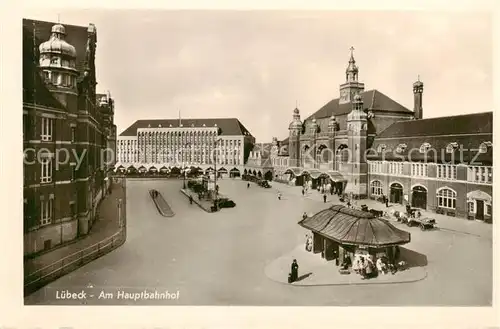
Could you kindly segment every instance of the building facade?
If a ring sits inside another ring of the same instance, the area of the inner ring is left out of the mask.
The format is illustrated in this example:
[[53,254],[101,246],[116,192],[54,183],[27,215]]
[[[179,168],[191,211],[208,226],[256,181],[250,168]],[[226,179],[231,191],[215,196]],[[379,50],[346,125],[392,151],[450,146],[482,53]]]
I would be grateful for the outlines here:
[[411,205],[420,208],[461,217],[492,220],[492,112],[428,119],[423,119],[423,84],[419,79],[413,84],[414,106],[413,110],[408,109],[377,90],[365,91],[365,85],[359,81],[359,70],[351,49],[351,54],[346,71],[345,82],[339,86],[339,96],[302,121],[299,109],[294,108],[287,139],[279,141],[275,137],[267,153],[271,164],[266,166],[265,170],[272,170],[273,179],[294,185],[302,185],[309,182],[314,186],[327,182],[332,184],[336,190],[347,194],[354,198],[377,198],[386,195],[391,202]]
[[96,28],[92,23],[88,27],[65,25],[24,19],[23,24],[23,110],[24,188],[24,254],[29,255],[49,249],[87,234],[95,218],[95,211],[100,200],[106,192],[106,170],[102,155],[113,129],[113,113],[108,105],[100,107],[97,102],[95,61],[97,37]]
[[120,134],[117,140],[118,160],[120,166],[126,167],[130,165],[137,167],[164,166],[168,168],[181,168],[195,166],[206,170],[216,165],[223,175],[231,170],[238,170],[239,174],[249,155],[250,151],[255,143],[255,139],[237,118],[222,118],[220,119],[139,120]]

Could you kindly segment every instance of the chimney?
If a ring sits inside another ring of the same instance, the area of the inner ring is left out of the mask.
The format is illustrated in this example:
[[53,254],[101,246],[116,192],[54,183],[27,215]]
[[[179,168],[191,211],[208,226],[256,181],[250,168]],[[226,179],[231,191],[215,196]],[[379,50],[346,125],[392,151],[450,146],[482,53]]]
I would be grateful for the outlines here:
[[414,84],[413,82],[414,103],[414,117],[417,121],[418,120],[423,118],[422,97],[423,91],[423,83],[421,82],[419,78],[418,79]]

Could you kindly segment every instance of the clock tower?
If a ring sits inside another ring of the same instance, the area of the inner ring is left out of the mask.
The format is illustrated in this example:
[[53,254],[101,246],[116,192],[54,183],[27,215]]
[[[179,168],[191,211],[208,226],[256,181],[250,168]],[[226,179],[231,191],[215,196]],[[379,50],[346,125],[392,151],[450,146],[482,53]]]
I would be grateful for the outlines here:
[[346,82],[340,85],[340,93],[339,104],[343,104],[352,102],[355,95],[360,94],[364,91],[364,83],[360,83],[358,80],[358,74],[359,70],[354,59],[353,54],[354,49],[352,46],[350,49],[351,53],[350,58],[346,72]]

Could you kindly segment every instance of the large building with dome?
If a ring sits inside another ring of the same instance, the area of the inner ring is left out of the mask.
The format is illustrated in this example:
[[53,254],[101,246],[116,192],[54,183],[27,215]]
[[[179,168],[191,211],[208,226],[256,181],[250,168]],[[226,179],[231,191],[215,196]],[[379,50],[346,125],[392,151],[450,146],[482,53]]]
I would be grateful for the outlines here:
[[[87,234],[94,222],[97,205],[107,191],[108,171],[113,165],[112,152],[101,152],[105,148],[116,149],[116,127],[113,122],[114,112],[114,101],[109,93],[101,94],[96,93],[97,80],[95,62],[97,38],[96,27],[92,24],[85,26],[64,25],[56,23],[23,19],[23,116],[24,182],[24,255],[30,255],[44,251]],[[77,157],[83,160],[78,163]]]
[[419,79],[407,89],[414,94],[413,110],[408,109],[376,89],[365,90],[365,84],[359,81],[359,71],[352,49],[345,74],[345,82],[339,86],[339,97],[332,100],[302,120],[300,110],[294,108],[287,138],[280,141],[276,138],[266,147],[256,150],[254,157],[259,159],[259,164],[246,171],[252,173],[256,170],[277,181],[294,185],[331,183],[334,189],[357,199],[387,197],[391,203],[403,204],[448,215],[488,221],[492,221],[492,139],[493,113],[489,112],[434,118],[425,118],[423,108],[423,82]]

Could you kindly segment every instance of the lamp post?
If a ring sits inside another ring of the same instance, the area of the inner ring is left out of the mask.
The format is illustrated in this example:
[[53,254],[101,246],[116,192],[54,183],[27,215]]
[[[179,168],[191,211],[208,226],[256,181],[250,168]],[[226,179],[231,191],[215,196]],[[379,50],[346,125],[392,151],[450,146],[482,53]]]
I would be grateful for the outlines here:
[[121,210],[122,206],[122,199],[118,199],[117,208],[118,206],[118,216],[119,228],[123,227],[122,226]]
[[[183,189],[186,189],[186,177],[187,171],[184,167],[183,169]],[[182,149],[182,156],[183,162],[182,160],[183,166],[183,167],[185,166],[184,157],[184,148],[191,145],[190,143],[186,143]]]
[[217,187],[217,159],[218,161],[217,152],[218,151],[217,148],[218,144],[222,139],[220,138],[215,141],[215,147],[216,145],[215,152],[216,150],[215,155],[214,174],[214,198],[216,202],[217,200],[217,196],[218,192]]

